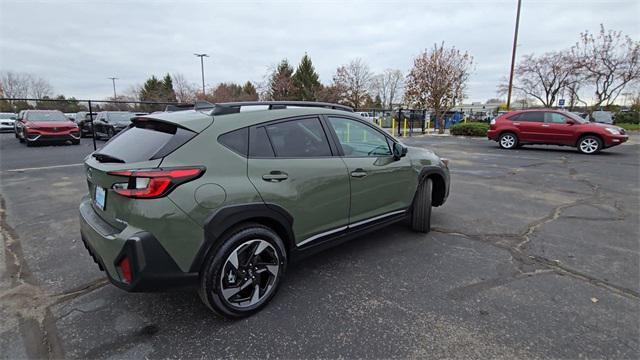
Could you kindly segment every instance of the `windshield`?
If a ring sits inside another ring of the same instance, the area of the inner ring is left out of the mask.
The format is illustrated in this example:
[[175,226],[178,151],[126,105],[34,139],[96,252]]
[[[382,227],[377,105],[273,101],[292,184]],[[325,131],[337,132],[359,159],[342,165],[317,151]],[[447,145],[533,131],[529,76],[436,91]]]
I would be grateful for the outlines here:
[[70,121],[64,114],[58,111],[48,111],[46,112],[29,112],[25,118],[29,121],[55,121],[66,122]]
[[133,114],[128,112],[123,112],[125,113],[109,113],[108,116],[109,121],[116,123],[126,123],[126,124],[130,123],[131,119],[134,115]]
[[573,113],[568,112],[564,114],[566,115],[566,116],[574,120],[579,123],[583,124],[588,122],[588,121]]

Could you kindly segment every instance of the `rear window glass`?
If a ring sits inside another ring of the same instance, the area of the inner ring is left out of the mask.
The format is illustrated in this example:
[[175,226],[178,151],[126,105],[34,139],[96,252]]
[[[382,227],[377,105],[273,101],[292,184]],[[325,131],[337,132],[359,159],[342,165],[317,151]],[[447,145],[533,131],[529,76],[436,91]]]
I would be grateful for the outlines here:
[[250,157],[267,158],[271,158],[275,157],[274,152],[267,135],[264,127],[257,128],[252,128],[250,135]]
[[52,111],[50,112],[29,112],[26,116],[26,120],[31,121],[70,121],[63,113],[56,111]]
[[265,126],[267,133],[277,157],[313,157],[332,156],[331,151],[325,134],[318,119],[316,118],[309,118],[307,119],[294,120]]
[[102,155],[107,155],[102,158],[111,159],[106,161],[124,162],[127,163],[145,161],[164,157],[188,141],[196,135],[194,132],[180,128],[174,125],[153,121],[135,122],[132,126],[121,132],[109,141],[103,148],[98,150],[95,154]]

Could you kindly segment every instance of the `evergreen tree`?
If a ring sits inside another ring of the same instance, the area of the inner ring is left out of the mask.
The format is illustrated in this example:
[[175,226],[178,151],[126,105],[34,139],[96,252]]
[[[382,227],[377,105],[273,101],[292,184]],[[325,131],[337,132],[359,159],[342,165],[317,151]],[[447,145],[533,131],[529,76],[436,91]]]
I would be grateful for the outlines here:
[[290,65],[286,59],[283,59],[271,75],[269,80],[268,91],[269,99],[278,101],[285,100],[293,100],[295,95],[293,77],[294,70]]
[[163,88],[166,99],[165,101],[172,102],[177,102],[175,92],[173,86],[173,82],[172,78],[169,73],[167,73],[163,80]]
[[295,89],[295,99],[303,101],[315,101],[317,97],[317,93],[320,88],[319,76],[316,72],[309,56],[305,53],[293,76],[293,80]]
[[254,85],[249,81],[248,80],[242,88],[242,101],[257,101],[258,99],[258,94],[256,89]]

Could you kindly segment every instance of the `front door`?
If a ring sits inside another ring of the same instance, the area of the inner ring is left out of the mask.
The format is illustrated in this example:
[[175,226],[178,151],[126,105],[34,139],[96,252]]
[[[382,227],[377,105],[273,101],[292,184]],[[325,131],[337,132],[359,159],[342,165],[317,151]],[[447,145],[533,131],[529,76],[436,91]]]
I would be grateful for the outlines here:
[[285,209],[293,218],[293,230],[297,246],[305,244],[325,235],[345,230],[348,224],[349,202],[349,180],[346,167],[340,157],[334,156],[328,141],[325,130],[318,117],[307,117],[302,119],[289,120],[257,126],[250,129],[248,171],[249,178],[263,199],[268,204],[275,204]]
[[404,157],[397,160],[393,157],[391,149],[392,141],[374,126],[357,120],[344,117],[330,116],[326,120],[332,129],[343,152],[342,158],[348,169],[351,194],[350,213],[349,218],[351,226],[357,225],[398,214],[410,207],[417,185],[417,175],[411,165],[409,157]]
[[572,124],[568,123],[568,118],[561,114],[556,112],[544,112],[545,123],[543,125],[543,134],[546,141],[550,143],[568,145],[574,145],[575,128]]

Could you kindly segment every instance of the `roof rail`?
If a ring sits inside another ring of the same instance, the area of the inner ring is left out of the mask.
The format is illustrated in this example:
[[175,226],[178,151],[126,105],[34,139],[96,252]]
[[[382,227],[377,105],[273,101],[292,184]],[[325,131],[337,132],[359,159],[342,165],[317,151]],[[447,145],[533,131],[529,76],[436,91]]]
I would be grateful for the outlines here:
[[212,115],[221,115],[239,113],[242,107],[261,106],[267,106],[267,110],[285,109],[289,107],[313,107],[340,110],[349,112],[353,112],[353,109],[347,106],[336,104],[320,102],[294,101],[264,101],[242,102],[233,102],[212,104],[205,101],[197,101],[194,107],[195,110],[213,109]]

